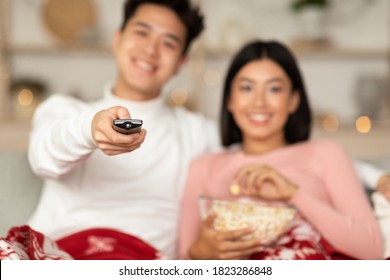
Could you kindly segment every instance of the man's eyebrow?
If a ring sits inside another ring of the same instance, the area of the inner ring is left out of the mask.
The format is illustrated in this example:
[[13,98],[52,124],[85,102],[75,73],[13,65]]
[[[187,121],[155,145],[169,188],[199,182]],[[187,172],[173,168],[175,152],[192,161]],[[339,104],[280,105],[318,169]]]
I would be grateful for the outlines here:
[[[164,33],[163,35],[166,37],[171,39],[175,41],[179,44],[182,43],[180,39],[177,35],[170,33]],[[144,29],[152,30],[153,28],[149,24],[144,22],[138,21],[139,22],[135,22],[135,25],[139,27],[146,28]]]
[[144,22],[142,22],[138,21],[138,22],[133,23],[137,26],[143,27],[147,29],[152,29],[150,25]]
[[176,43],[181,44],[182,42],[179,37],[175,35],[170,33],[166,33],[165,36],[166,37],[171,39],[175,41]]

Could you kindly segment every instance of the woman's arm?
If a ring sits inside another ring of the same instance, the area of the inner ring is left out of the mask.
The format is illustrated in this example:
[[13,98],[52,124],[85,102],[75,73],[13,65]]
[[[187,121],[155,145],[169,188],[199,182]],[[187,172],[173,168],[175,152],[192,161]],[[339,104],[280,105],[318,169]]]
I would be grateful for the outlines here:
[[330,204],[311,195],[299,189],[295,194],[291,201],[296,206],[309,222],[311,222],[320,232],[325,239],[335,248],[341,252],[352,257],[360,259],[379,259],[383,258],[383,242],[379,226],[376,220],[356,174],[352,162],[344,150],[338,145],[329,141],[323,141],[317,144],[316,151],[318,155],[318,160],[322,161],[324,168],[322,176],[328,193],[330,197]]

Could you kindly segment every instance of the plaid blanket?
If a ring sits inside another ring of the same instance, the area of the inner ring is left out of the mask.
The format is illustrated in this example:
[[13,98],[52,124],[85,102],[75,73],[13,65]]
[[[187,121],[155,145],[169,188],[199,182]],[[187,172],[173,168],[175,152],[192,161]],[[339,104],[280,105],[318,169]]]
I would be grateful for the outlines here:
[[339,253],[327,242],[323,239],[317,230],[312,227],[309,223],[302,219],[295,219],[289,230],[273,243],[266,247],[260,252],[252,255],[249,259],[268,260],[321,260],[344,259],[353,259],[345,255]]
[[46,236],[41,233],[34,230],[25,224],[24,226],[19,227],[15,227],[10,230],[6,238],[0,238],[0,260],[68,260],[72,259],[83,260],[137,260],[160,259],[162,258],[161,254],[151,246],[136,237],[111,229],[99,228],[82,231],[65,237],[55,241]]

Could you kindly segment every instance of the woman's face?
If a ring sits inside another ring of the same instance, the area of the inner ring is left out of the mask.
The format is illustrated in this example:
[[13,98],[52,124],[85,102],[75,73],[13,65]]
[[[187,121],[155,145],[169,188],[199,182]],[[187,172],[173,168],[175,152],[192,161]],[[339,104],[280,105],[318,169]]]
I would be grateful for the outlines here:
[[232,83],[230,99],[228,104],[228,108],[241,131],[243,135],[244,145],[248,141],[264,142],[269,141],[274,144],[285,145],[284,127],[288,119],[289,115],[295,111],[299,104],[299,94],[296,92],[292,92],[292,85],[290,79],[282,68],[275,62],[269,59],[260,59],[251,62],[242,67],[235,77]]

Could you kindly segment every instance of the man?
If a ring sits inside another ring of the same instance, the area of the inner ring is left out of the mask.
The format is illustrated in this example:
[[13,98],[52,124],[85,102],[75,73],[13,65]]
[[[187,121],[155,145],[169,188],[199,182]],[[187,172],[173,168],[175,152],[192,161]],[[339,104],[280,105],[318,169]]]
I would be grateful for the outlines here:
[[366,188],[367,192],[370,193],[376,191],[380,193],[390,202],[390,176],[388,172],[372,164],[363,161],[355,160],[355,168],[359,176],[361,181]]
[[[191,7],[189,0],[132,0],[125,3],[124,19],[121,28],[114,36],[112,48],[116,60],[118,73],[116,81],[104,90],[104,97],[95,103],[89,104],[64,96],[53,96],[39,107],[34,117],[29,149],[29,158],[33,171],[45,180],[43,194],[37,209],[29,223],[32,228],[58,241],[61,247],[75,258],[149,258],[149,256],[109,254],[119,249],[112,244],[120,242],[117,234],[125,234],[139,245],[148,246],[150,250],[167,258],[175,258],[177,224],[181,191],[191,160],[213,147],[219,146],[216,126],[201,116],[179,108],[170,108],[164,103],[161,93],[163,85],[177,73],[185,61],[191,43],[203,29],[203,19],[197,8]],[[139,133],[126,135],[116,132],[112,127],[112,120],[130,118],[143,119],[144,129]]]

